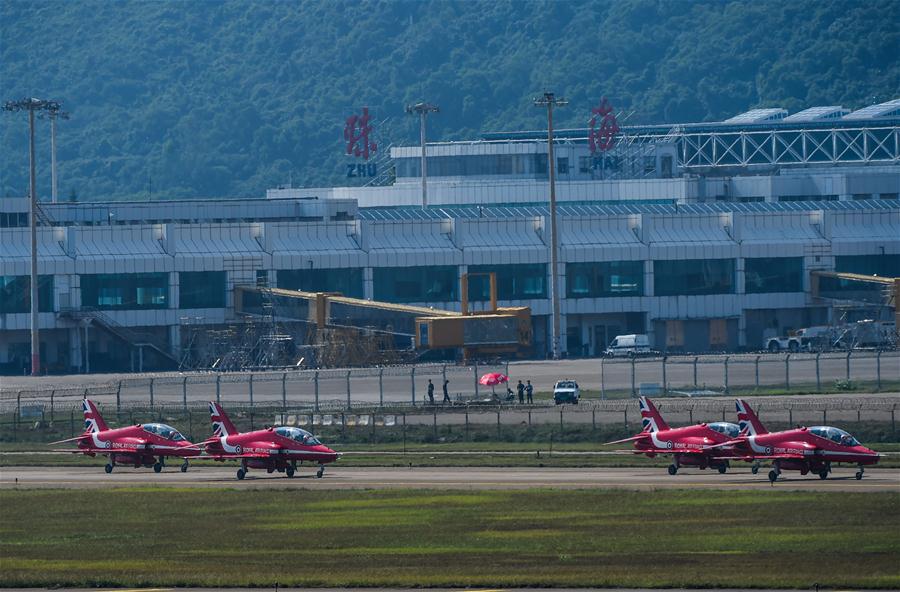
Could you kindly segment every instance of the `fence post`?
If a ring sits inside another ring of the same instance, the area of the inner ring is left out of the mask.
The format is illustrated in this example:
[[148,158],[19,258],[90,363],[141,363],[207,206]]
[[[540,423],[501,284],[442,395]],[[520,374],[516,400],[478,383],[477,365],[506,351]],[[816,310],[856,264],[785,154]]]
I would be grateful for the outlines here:
[[403,420],[402,427],[403,452],[405,454],[407,451],[406,439],[407,441],[406,432],[407,423],[406,418],[406,412],[403,412],[402,416]]
[[694,389],[696,390],[698,387],[698,371],[697,369],[698,357],[695,356],[693,362],[693,375]]
[[760,385],[759,382],[759,365],[760,357],[762,356],[756,356],[755,361],[755,386],[756,390],[758,390]]
[[560,418],[560,433],[563,433],[564,429],[564,425],[563,412],[564,406],[560,406],[559,412]]
[[785,359],[785,380],[786,390],[790,390],[790,378],[789,367],[790,363],[789,362],[791,354],[787,353]]
[[315,369],[314,376],[314,409],[318,414],[319,410],[319,371]]
[[[122,385],[122,381],[120,380],[117,385],[116,398],[116,406],[117,416],[120,412],[121,401],[120,398]],[[51,422],[52,420],[52,410],[53,392],[51,392]]]
[[437,416],[436,407],[433,411],[433,438],[436,442],[437,438]]
[[416,403],[416,399],[415,395],[416,391],[415,386],[415,366],[412,366],[410,374],[411,380],[411,396],[412,404],[414,407]]
[[216,377],[216,400],[217,404],[221,404],[220,385],[221,374],[217,374]]
[[500,440],[501,438],[501,423],[500,412],[499,407],[496,413],[497,415],[497,439]]
[[724,362],[724,391],[727,396],[730,393],[729,388],[729,356],[726,356]]
[[384,393],[383,388],[383,378],[384,368],[380,366],[379,371],[379,407],[383,407],[383,397]]
[[[876,387],[877,391],[881,391],[881,363],[880,361],[882,353],[881,351],[878,351],[876,355]],[[52,414],[52,407],[51,412]]]
[[154,378],[150,378],[149,388],[150,394],[150,406],[153,407],[154,405]]
[[827,407],[825,408],[823,408],[823,418],[822,423],[827,425]]
[[692,404],[689,408],[689,424],[693,425],[693,411],[694,405]]
[[17,391],[17,395],[16,412],[13,423],[14,429],[14,441],[17,441],[17,434],[18,424],[20,419],[21,407],[21,391]]
[[821,387],[820,364],[820,360],[821,352],[817,352],[815,360],[816,382],[816,387],[817,391],[821,391]]
[[788,403],[789,419],[789,427],[793,427],[794,426],[792,413],[793,409],[792,404]]
[[478,365],[476,361],[473,367],[473,377],[474,383],[475,397],[478,398],[480,393],[479,392],[478,369]]
[[187,376],[185,376],[184,378],[183,376],[182,389],[183,409],[187,409],[187,391],[186,387],[187,383]]
[[592,431],[596,431],[596,409],[592,407]]
[[892,433],[896,438],[896,425],[895,418],[896,404],[893,404],[891,410],[891,419],[892,429]]
[[662,359],[662,383],[663,383],[662,387],[663,397],[667,396],[667,356],[663,354]]
[[628,425],[627,410],[627,403],[623,410],[624,426],[627,430]]
[[849,383],[851,381],[851,377],[850,360],[852,352],[852,350],[848,350],[846,358],[846,379]]
[[468,442],[469,436],[469,414],[468,407],[467,405],[465,412],[465,438]]
[[70,409],[70,431],[72,436],[74,436],[75,427],[74,418],[74,409]]
[[50,399],[51,405],[50,414],[50,418],[51,424],[54,420],[54,400],[55,390],[51,390]]
[[282,394],[283,412],[286,412],[286,379],[287,373],[285,372],[282,376]]
[[346,376],[346,383],[347,405],[347,410],[351,409],[351,390],[350,381],[351,371],[347,369]]
[[508,377],[509,375],[509,361],[507,360],[505,360],[504,365],[505,372],[503,373]]
[[600,360],[600,389],[601,399],[605,401],[605,396],[604,373],[604,360],[602,357]]
[[249,376],[248,387],[250,406],[252,409],[254,405],[253,378],[252,372]]
[[631,397],[637,397],[636,384],[636,378],[635,373],[636,375],[635,364],[635,357],[631,355]]

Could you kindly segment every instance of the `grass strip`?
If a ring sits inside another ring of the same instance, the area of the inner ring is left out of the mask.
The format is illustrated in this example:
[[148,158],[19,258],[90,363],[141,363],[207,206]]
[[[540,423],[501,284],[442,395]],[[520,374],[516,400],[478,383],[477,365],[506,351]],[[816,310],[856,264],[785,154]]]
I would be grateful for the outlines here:
[[812,585],[893,588],[900,586],[900,571],[895,560],[900,549],[900,497],[893,493],[852,493],[676,491],[638,492],[532,490],[463,492],[413,491],[186,490],[130,488],[106,491],[0,491],[0,579],[4,586],[275,586],[425,586],[742,587],[807,588]]

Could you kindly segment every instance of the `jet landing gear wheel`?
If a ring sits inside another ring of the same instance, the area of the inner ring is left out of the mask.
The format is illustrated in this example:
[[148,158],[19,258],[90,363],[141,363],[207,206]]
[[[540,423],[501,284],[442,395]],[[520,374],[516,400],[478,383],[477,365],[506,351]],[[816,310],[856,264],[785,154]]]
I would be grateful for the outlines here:
[[238,480],[243,480],[246,474],[246,472],[243,468],[239,468],[237,471],[236,475]]
[[820,479],[824,480],[827,479],[829,471],[827,469],[819,472],[819,475]]
[[161,472],[163,467],[162,463],[158,462],[153,465],[153,469],[155,473],[159,473]]
[[105,471],[108,475],[109,474],[113,471],[113,466],[111,463],[107,463],[105,466]]
[[667,470],[669,475],[676,475],[678,469],[677,465],[673,464],[669,465]]
[[325,470],[325,469],[324,465],[320,465],[320,466],[316,474],[317,479],[318,478],[322,478],[324,474]]
[[727,465],[726,465],[723,464],[718,466],[718,470],[719,474],[724,474],[726,473],[728,468]]
[[758,474],[760,467],[758,464],[755,464],[751,466],[751,473],[754,475]]
[[861,480],[864,474],[864,469],[861,465],[855,475],[856,480]]
[[287,466],[284,470],[285,473],[288,478],[292,478],[293,477],[295,473],[295,469],[291,466]]
[[768,473],[768,477],[770,481],[770,482],[774,483],[778,478],[779,474],[776,470],[772,470]]
[[189,468],[189,464],[187,460],[185,460],[183,464],[182,464],[180,468],[181,472],[187,472],[188,468]]

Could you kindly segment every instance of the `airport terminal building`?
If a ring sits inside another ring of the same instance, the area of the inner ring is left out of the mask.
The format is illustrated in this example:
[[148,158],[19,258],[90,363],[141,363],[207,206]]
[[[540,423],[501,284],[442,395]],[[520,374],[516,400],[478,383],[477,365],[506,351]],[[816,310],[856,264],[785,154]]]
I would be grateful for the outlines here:
[[[890,318],[886,305],[839,309],[814,288],[811,273],[820,270],[896,277],[900,275],[900,99],[852,112],[840,107],[815,107],[792,115],[781,109],[758,109],[718,123],[623,127],[613,148],[591,152],[586,130],[560,130],[555,141],[554,162],[549,164],[545,132],[492,133],[470,142],[430,143],[427,147],[427,205],[422,203],[420,146],[395,146],[380,160],[368,186],[270,189],[265,198],[149,202],[43,203],[38,231],[41,350],[48,371],[121,370],[178,366],[200,327],[217,330],[242,321],[234,306],[236,286],[266,286],[314,292],[333,292],[376,301],[459,311],[462,273],[495,272],[500,306],[530,306],[536,358],[548,354],[550,304],[548,170],[553,165],[557,181],[562,349],[569,356],[598,356],[616,334],[647,333],[654,348],[672,352],[760,350],[763,338],[803,327],[864,318]],[[0,372],[21,374],[29,363],[29,206],[26,198],[1,198],[0,203]],[[487,301],[487,284],[475,282],[468,296],[477,309]]]

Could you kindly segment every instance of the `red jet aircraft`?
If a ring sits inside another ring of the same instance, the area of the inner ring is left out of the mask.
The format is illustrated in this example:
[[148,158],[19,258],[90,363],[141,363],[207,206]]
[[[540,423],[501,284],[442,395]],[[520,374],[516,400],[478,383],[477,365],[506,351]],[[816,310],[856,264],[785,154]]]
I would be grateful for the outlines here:
[[642,432],[635,436],[607,444],[613,444],[634,441],[635,453],[653,457],[659,454],[673,454],[673,463],[668,468],[669,475],[675,475],[681,466],[697,466],[702,469],[709,467],[715,468],[721,473],[725,473],[729,466],[728,459],[708,448],[713,445],[724,443],[738,436],[740,430],[737,425],[727,422],[704,423],[680,428],[670,428],[663,419],[652,402],[647,397],[640,397],[639,402],[642,419]]
[[165,465],[165,458],[170,457],[184,458],[180,471],[185,472],[188,468],[188,458],[199,456],[200,451],[172,427],[161,423],[147,423],[115,429],[109,429],[94,403],[85,398],[82,402],[85,423],[85,432],[76,437],[51,443],[77,442],[77,449],[60,450],[60,452],[80,453],[90,456],[102,455],[108,457],[109,461],[105,467],[106,473],[111,473],[117,463],[132,465],[136,468],[153,466],[155,472],[159,473]]
[[828,426],[799,427],[781,432],[769,433],[746,401],[737,399],[736,406],[741,435],[737,438],[716,446],[728,447],[730,457],[742,457],[748,461],[755,461],[752,471],[757,474],[760,460],[772,460],[774,468],[768,473],[769,480],[775,483],[782,470],[798,470],[803,475],[814,473],[825,480],[831,471],[831,463],[857,463],[856,480],[863,478],[864,466],[876,464],[879,458],[878,453],[862,445],[851,435],[843,430]]
[[242,433],[238,431],[220,405],[214,402],[209,403],[214,436],[197,445],[204,446],[208,456],[218,461],[233,460],[240,460],[241,466],[237,472],[238,480],[244,479],[249,468],[267,469],[268,474],[276,471],[285,473],[288,478],[293,477],[298,462],[311,461],[320,464],[316,475],[319,479],[324,475],[325,464],[334,462],[340,455],[323,444],[309,432],[295,427],[269,427],[265,429]]

